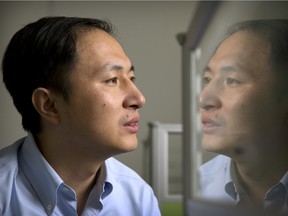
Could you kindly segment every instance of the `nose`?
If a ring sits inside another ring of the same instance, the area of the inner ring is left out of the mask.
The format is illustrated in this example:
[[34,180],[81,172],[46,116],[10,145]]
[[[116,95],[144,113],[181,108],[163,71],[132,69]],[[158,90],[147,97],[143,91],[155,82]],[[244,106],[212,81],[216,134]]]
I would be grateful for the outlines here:
[[219,89],[211,84],[207,84],[202,90],[200,94],[199,100],[200,108],[207,111],[220,108],[222,104],[221,105],[221,101],[219,97],[220,92]]
[[128,86],[129,86],[127,89],[127,93],[124,101],[123,104],[124,107],[127,108],[135,109],[136,110],[141,108],[145,105],[146,101],[145,97],[144,96],[134,83],[131,82]]

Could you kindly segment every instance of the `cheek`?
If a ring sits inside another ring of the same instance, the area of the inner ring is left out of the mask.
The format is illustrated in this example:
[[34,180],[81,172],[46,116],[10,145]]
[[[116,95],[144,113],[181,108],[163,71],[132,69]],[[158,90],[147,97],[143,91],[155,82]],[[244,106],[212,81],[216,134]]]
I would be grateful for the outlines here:
[[256,122],[258,122],[262,112],[258,105],[252,97],[248,97],[244,95],[240,97],[233,97],[235,98],[229,100],[229,105],[228,103],[226,107],[223,107],[223,113],[225,117],[227,125],[227,129],[231,132],[238,134],[246,133],[247,131],[251,130],[252,125]]
[[98,98],[91,102],[94,104],[91,106],[94,110],[91,111],[94,112],[95,117],[97,116],[101,119],[106,118],[106,121],[110,120],[108,119],[113,119],[115,115],[118,115],[121,110],[121,102],[120,97],[114,97],[113,95],[109,94],[102,94],[98,96]]
[[121,111],[121,98],[109,89],[98,88],[94,87],[94,88],[87,89],[79,91],[77,95],[74,95],[75,100],[73,102],[74,108],[75,106],[74,115],[78,116],[78,120],[85,124],[89,122],[92,124],[104,124],[109,121],[113,119],[115,122],[115,115]]
[[277,112],[275,109],[275,105],[270,99],[270,101],[262,95],[256,95],[252,97],[251,95],[247,95],[245,99],[239,100],[238,99],[239,103],[235,104],[234,108],[231,111],[231,115],[234,116],[233,121],[234,119],[233,126],[241,132],[250,134],[254,132],[257,133],[267,127],[271,127],[270,124],[273,124],[273,113]]

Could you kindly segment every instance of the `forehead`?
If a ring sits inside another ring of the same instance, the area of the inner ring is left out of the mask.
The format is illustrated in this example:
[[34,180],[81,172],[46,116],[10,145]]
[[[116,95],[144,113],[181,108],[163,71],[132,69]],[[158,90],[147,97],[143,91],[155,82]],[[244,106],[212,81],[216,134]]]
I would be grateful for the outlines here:
[[94,30],[84,31],[79,34],[76,46],[77,58],[78,64],[88,64],[96,66],[100,68],[104,65],[111,64],[111,63],[116,64],[122,64],[125,62],[130,62],[129,58],[126,54],[119,42],[111,35],[103,30],[97,29],[92,29]]
[[222,42],[211,59],[208,66],[212,69],[217,70],[223,67],[230,67],[241,68],[252,73],[253,72],[261,71],[264,72],[263,70],[271,70],[270,59],[270,54],[271,48],[270,43],[265,40],[261,37],[254,33],[246,31],[240,31],[230,36]]

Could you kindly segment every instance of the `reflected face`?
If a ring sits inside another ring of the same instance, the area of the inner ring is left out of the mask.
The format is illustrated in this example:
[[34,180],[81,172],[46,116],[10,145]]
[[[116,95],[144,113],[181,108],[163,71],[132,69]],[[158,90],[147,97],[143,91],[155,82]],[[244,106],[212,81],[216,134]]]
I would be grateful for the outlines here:
[[116,154],[133,150],[136,148],[138,143],[136,135],[140,118],[138,111],[145,103],[145,98],[136,86],[134,82],[135,78],[134,72],[134,68],[118,42],[106,32],[97,29],[81,33],[77,43],[77,50],[78,58],[75,67],[71,73],[70,82],[73,89],[68,101],[59,100],[59,108],[61,116],[61,127],[65,134],[69,134],[70,143],[70,147],[80,152],[82,151],[95,157],[108,157]]
[[203,88],[200,96],[200,100],[203,136],[203,146],[206,150],[227,155],[231,157],[241,154],[253,154],[270,145],[274,145],[275,141],[282,126],[286,115],[286,107],[284,97],[280,92],[281,84],[277,72],[273,71],[269,64],[270,46],[267,42],[255,34],[247,31],[241,31],[234,34],[228,38],[221,44],[212,58],[203,74]]

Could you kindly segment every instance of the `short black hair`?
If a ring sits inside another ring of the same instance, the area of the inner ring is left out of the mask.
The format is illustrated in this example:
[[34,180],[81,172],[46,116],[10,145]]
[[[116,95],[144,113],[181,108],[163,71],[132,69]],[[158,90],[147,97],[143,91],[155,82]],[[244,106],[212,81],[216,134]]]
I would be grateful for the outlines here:
[[13,35],[4,54],[2,62],[3,81],[13,100],[14,105],[22,116],[22,125],[25,130],[37,134],[40,130],[40,117],[38,113],[35,109],[32,103],[32,94],[35,89],[39,87],[49,88],[53,91],[62,95],[64,99],[68,99],[71,88],[69,80],[70,73],[77,60],[76,45],[78,36],[80,31],[85,30],[89,31],[96,28],[103,30],[111,35],[114,35],[112,24],[108,21],[91,18],[69,17],[58,16],[56,17],[44,17],[36,21],[25,26]]

